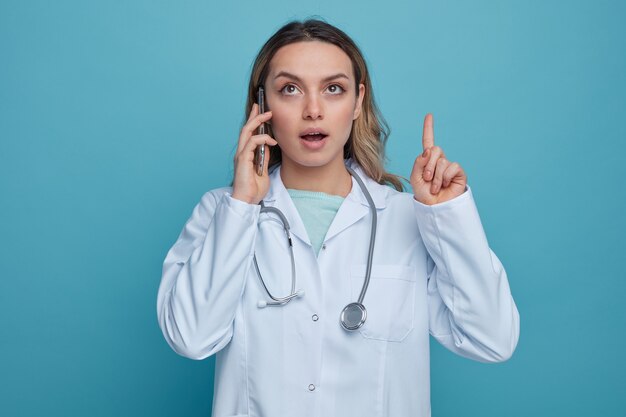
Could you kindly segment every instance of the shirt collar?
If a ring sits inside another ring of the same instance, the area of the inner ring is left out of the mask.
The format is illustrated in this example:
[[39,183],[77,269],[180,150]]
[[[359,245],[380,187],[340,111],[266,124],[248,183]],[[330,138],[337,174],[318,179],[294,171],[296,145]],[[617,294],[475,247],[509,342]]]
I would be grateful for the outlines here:
[[[352,158],[347,158],[344,162],[356,172],[363,181],[371,196],[377,209],[382,209],[386,207],[386,200],[389,194],[390,190],[388,186],[378,183],[368,176],[357,162]],[[263,201],[269,203],[275,202],[279,196],[289,196],[280,175],[281,165],[277,165],[270,173],[270,188]],[[350,192],[346,198],[359,203],[365,206],[369,206],[367,199],[361,188],[356,180],[352,177],[352,187]]]

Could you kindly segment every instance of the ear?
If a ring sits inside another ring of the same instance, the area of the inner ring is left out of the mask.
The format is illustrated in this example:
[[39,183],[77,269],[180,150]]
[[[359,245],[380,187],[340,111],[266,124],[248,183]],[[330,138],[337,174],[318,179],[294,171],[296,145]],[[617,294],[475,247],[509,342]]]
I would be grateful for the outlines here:
[[353,116],[353,120],[356,120],[360,115],[362,111],[362,104],[364,97],[365,92],[365,88],[364,84],[359,84],[359,95],[357,98],[356,102]]

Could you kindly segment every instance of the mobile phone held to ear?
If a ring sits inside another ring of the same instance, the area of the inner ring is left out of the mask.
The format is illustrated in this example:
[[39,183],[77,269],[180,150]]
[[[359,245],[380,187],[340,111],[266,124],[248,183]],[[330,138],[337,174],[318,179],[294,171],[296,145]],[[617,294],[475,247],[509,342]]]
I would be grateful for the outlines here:
[[[256,167],[256,171],[259,176],[263,176],[263,170],[265,158],[265,145],[263,144],[256,147],[255,158],[254,162]],[[257,101],[259,109],[259,114],[265,113],[265,97],[264,90],[262,86],[260,86],[257,92]],[[266,123],[262,123],[258,129],[257,134],[266,134],[265,124]]]

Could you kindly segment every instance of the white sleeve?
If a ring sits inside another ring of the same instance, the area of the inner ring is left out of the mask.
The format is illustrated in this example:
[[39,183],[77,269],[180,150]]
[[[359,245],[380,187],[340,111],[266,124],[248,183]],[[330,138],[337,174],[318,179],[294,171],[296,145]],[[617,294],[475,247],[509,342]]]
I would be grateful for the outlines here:
[[446,348],[462,356],[482,362],[501,362],[510,358],[516,348],[519,337],[520,320],[518,310],[512,297],[506,273],[502,264],[489,247],[470,188],[467,186],[466,191],[459,196],[446,202],[429,206],[414,200],[418,226],[428,252],[428,296],[430,333]]
[[196,206],[174,245],[167,254],[163,266],[162,277],[157,296],[157,313],[159,325],[168,344],[180,355],[194,359],[203,359],[221,350],[232,338],[234,317],[244,289],[246,275],[251,264],[260,206],[249,204],[235,199],[225,192],[207,192]]

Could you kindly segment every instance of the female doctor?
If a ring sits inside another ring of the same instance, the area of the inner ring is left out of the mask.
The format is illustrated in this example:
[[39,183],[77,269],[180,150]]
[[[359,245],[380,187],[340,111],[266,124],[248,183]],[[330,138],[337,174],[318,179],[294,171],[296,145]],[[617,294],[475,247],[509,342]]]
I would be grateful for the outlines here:
[[[358,47],[343,31],[320,20],[287,23],[267,41],[257,56],[251,74],[245,123],[241,131],[236,152],[233,185],[205,193],[165,258],[157,305],[159,325],[168,344],[180,355],[197,360],[216,354],[213,417],[251,416],[430,416],[429,334],[452,352],[482,362],[507,361],[515,349],[519,334],[519,317],[502,264],[489,247],[462,166],[449,160],[434,140],[432,115],[425,116],[421,148],[410,177],[411,193],[402,192],[400,178],[384,171],[384,146],[388,133],[374,100],[368,70]],[[261,113],[255,102],[259,86],[264,88],[268,111]],[[255,152],[259,146],[266,146],[262,173],[255,169]],[[263,123],[269,128],[266,134],[256,133]]]

